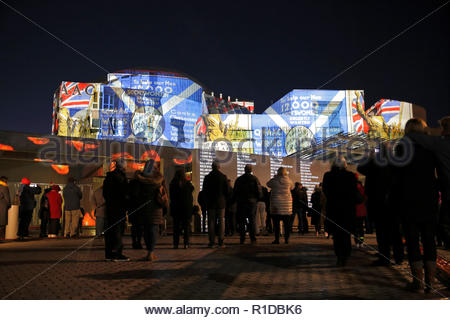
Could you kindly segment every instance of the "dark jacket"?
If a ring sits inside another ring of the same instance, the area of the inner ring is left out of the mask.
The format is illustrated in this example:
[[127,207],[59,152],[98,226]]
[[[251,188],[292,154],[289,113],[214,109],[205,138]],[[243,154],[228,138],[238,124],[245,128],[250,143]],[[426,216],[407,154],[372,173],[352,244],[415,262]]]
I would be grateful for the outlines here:
[[[400,164],[394,168],[394,176],[395,184],[400,192],[398,200],[401,205],[397,206],[401,209],[401,216],[404,221],[416,223],[436,221],[438,209],[438,184],[435,174],[436,164],[436,160],[432,152],[413,142],[411,153],[411,160],[405,164]],[[402,158],[407,151],[400,142],[395,149],[395,153],[398,158]],[[405,141],[409,138],[407,134],[402,140]]]
[[323,186],[322,190],[325,195],[327,200],[326,205],[327,218],[333,221],[328,224],[331,232],[332,232],[338,228],[336,224],[345,230],[352,231],[356,215],[357,189],[357,181],[354,173],[342,168],[333,167],[329,172],[326,172],[323,178]]
[[107,173],[103,186],[103,196],[105,200],[105,207],[106,209],[105,213],[109,224],[113,223],[125,217],[127,208],[128,200],[128,182],[125,173],[117,169]]
[[135,224],[139,223],[140,221],[140,217],[141,211],[139,210],[140,200],[140,194],[141,184],[140,179],[136,177],[130,181],[129,184],[129,192],[128,215],[128,219],[130,223]]
[[171,215],[175,218],[184,219],[190,220],[192,218],[193,208],[193,195],[194,187],[190,181],[186,181],[184,184],[180,185],[180,183],[174,179],[171,182],[169,186],[170,204],[170,211]]
[[423,134],[417,133],[413,133],[408,136],[415,142],[426,149],[432,152],[436,159],[439,187],[442,194],[442,199],[450,200],[450,135],[442,136],[430,136]]
[[229,195],[228,187],[227,178],[223,173],[216,169],[213,169],[209,174],[205,176],[202,189],[205,193],[207,205],[207,209],[224,209],[226,206],[227,199]]
[[242,203],[250,202],[255,203],[262,198],[262,190],[261,185],[257,177],[250,173],[245,173],[236,179],[233,191],[233,202]]
[[307,194],[303,188],[296,187],[291,191],[293,202],[293,210],[306,209],[308,208],[308,203]]
[[163,184],[164,179],[162,175],[158,172],[154,173],[147,177],[141,175],[137,175],[140,182],[139,199],[139,205],[140,209],[139,216],[141,220],[143,225],[154,224],[162,224],[164,220],[163,219],[163,209],[164,205],[160,203],[161,191],[164,189]]
[[31,211],[36,207],[36,203],[35,196],[36,195],[41,193],[41,189],[38,185],[37,187],[32,187],[28,185],[22,185],[22,190],[20,194],[20,209],[23,211]]
[[206,193],[203,190],[198,193],[197,201],[200,206],[202,211],[206,211],[207,207]]
[[47,199],[47,195],[52,189],[51,187],[45,189],[40,201],[39,216],[40,219],[43,220],[48,220],[50,217],[50,211],[49,206],[50,208],[48,197]]
[[80,201],[82,197],[82,193],[80,187],[73,183],[74,182],[70,182],[64,187],[63,191],[64,203],[64,209],[67,210],[79,210],[80,208]]

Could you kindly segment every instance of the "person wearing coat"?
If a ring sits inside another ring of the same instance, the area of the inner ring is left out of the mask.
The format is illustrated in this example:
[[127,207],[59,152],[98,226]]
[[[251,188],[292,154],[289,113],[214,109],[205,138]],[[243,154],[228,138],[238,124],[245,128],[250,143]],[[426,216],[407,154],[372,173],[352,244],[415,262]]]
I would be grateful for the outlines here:
[[351,253],[351,235],[354,229],[354,223],[356,214],[357,192],[357,186],[355,174],[346,170],[347,166],[345,158],[339,156],[333,163],[330,171],[325,173],[323,179],[323,191],[327,200],[326,205],[327,219],[330,222],[328,226],[330,232],[333,236],[333,244],[335,253],[337,257],[337,267],[344,267]]
[[29,236],[29,225],[31,221],[34,208],[36,207],[36,203],[35,196],[41,193],[41,187],[39,186],[31,187],[31,181],[26,177],[22,179],[22,181],[19,190],[20,203],[19,210],[19,225],[17,234],[21,240]]
[[205,233],[206,231],[207,211],[207,205],[206,194],[202,189],[198,194],[197,201],[200,206],[201,210],[201,221],[202,219],[201,228],[201,232]]
[[311,217],[311,224],[315,226],[316,236],[319,236],[321,228],[322,216],[322,205],[321,201],[322,191],[320,187],[321,186],[316,186],[312,195],[311,196],[312,209],[309,214]]
[[105,244],[105,259],[115,261],[129,261],[130,259],[122,254],[123,248],[122,238],[125,227],[126,214],[128,203],[128,183],[123,164],[120,160],[115,160],[115,167],[113,171],[108,172],[103,184],[103,196],[105,200],[105,230],[104,234]]
[[194,188],[191,182],[186,179],[185,171],[184,169],[180,169],[175,172],[175,175],[169,186],[170,211],[173,221],[173,245],[176,250],[179,245],[179,239],[182,231],[184,236],[184,249],[188,248],[190,245],[190,237],[193,208],[193,194]]
[[245,241],[246,230],[249,232],[250,239],[252,244],[256,243],[256,235],[257,231],[256,218],[257,203],[260,198],[262,198],[262,192],[260,183],[257,177],[252,174],[252,165],[248,164],[244,167],[245,173],[236,179],[233,192],[233,198],[237,205],[237,215],[239,220],[240,242],[242,245]]
[[0,239],[6,238],[5,237],[6,226],[8,223],[8,211],[11,206],[10,195],[8,184],[8,178],[4,176],[3,176],[1,177],[0,178]]
[[55,238],[59,232],[60,226],[60,220],[62,216],[62,198],[60,194],[61,189],[60,189],[59,185],[53,185],[50,190],[46,195],[48,201],[50,216],[49,214],[49,219],[48,238]]
[[142,245],[143,227],[142,220],[140,217],[139,205],[140,189],[141,183],[139,179],[138,175],[142,175],[142,171],[138,170],[135,173],[134,178],[130,180],[129,185],[129,197],[128,216],[128,220],[131,226],[132,249],[143,249]]
[[79,223],[80,216],[82,215],[81,210],[80,201],[82,197],[82,193],[80,188],[75,183],[75,179],[69,176],[68,183],[63,189],[64,205],[64,237],[73,237],[77,235],[77,231]]
[[277,173],[271,180],[267,182],[267,187],[271,189],[270,198],[270,213],[273,218],[275,239],[272,243],[275,244],[279,244],[280,230],[280,222],[283,221],[285,243],[289,243],[290,228],[290,224],[292,209],[292,196],[291,191],[294,187],[293,183],[288,177],[286,167],[279,167]]
[[[438,182],[435,175],[437,164],[436,159],[431,151],[424,148],[409,137],[411,133],[423,133],[426,125],[422,119],[412,118],[405,124],[405,135],[395,147],[396,158],[401,159],[408,156],[409,161],[396,167],[394,173],[394,179],[400,191],[398,200],[401,205],[401,219],[405,234],[409,262],[413,279],[407,288],[414,291],[425,289],[429,293],[432,288],[436,271],[436,261],[437,255],[435,239],[438,215]],[[422,283],[425,269],[425,288]],[[414,150],[410,155],[406,154],[409,150]],[[421,243],[423,248],[423,256],[421,252]]]
[[47,195],[52,189],[51,187],[45,189],[43,194],[41,197],[39,211],[39,217],[41,221],[40,230],[40,237],[42,238],[47,237],[48,226],[50,217],[49,205]]
[[229,189],[226,175],[220,171],[220,164],[216,159],[212,164],[212,171],[204,178],[202,191],[204,191],[207,205],[208,223],[208,230],[209,242],[208,247],[212,248],[215,243],[215,237],[218,236],[218,245],[221,247],[225,247],[224,241],[225,221],[225,213],[226,203],[229,196]]
[[291,192],[293,201],[293,213],[291,217],[291,232],[292,230],[292,226],[296,216],[298,217],[298,233],[304,234],[308,232],[308,223],[306,215],[306,212],[308,208],[308,204],[307,193],[305,189],[300,182],[296,182],[294,188]]
[[355,174],[357,181],[357,185],[358,191],[364,199],[363,203],[356,204],[356,212],[355,231],[354,240],[357,248],[363,247],[362,246],[362,245],[364,241],[364,224],[365,218],[367,215],[366,202],[367,198],[365,194],[364,187],[361,182],[361,181],[358,180],[359,176],[356,172]]
[[143,173],[137,175],[140,182],[139,209],[139,215],[142,220],[142,223],[144,227],[144,239],[147,250],[147,255],[141,260],[148,261],[154,261],[158,259],[154,252],[159,232],[159,226],[164,222],[163,215],[163,209],[168,207],[168,196],[165,191],[164,178],[160,172],[159,163],[151,160],[146,165]]

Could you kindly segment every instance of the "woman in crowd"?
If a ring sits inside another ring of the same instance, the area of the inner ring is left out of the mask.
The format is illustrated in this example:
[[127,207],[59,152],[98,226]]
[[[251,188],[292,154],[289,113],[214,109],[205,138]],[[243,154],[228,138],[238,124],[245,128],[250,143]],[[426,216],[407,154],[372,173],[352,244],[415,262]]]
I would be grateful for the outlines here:
[[359,176],[356,172],[355,174],[357,181],[357,185],[358,191],[364,200],[362,203],[356,204],[356,212],[355,231],[354,240],[357,248],[361,247],[364,241],[364,222],[367,215],[366,203],[367,197],[366,198],[364,187],[362,183],[358,180]]
[[290,227],[290,222],[292,211],[292,198],[291,191],[294,187],[293,183],[288,177],[286,167],[279,167],[277,173],[271,180],[267,182],[267,187],[271,188],[270,203],[270,210],[274,224],[275,239],[272,244],[279,244],[280,230],[280,222],[283,220],[285,243],[289,243]]
[[55,238],[59,232],[60,226],[60,219],[62,215],[62,198],[60,194],[61,189],[60,189],[59,185],[54,185],[51,187],[51,191],[48,192],[46,196],[48,200],[48,203],[50,215],[48,233],[48,238]]
[[142,259],[146,261],[153,261],[157,260],[157,256],[154,253],[154,249],[156,244],[159,232],[159,227],[163,222],[163,210],[168,207],[168,196],[165,190],[164,183],[164,179],[159,169],[159,163],[152,161],[148,161],[142,175],[138,174],[139,181],[141,182],[139,202],[140,212],[144,227],[144,239],[147,249],[147,255]]
[[184,238],[184,249],[188,248],[190,244],[189,240],[193,208],[193,194],[194,188],[191,182],[187,180],[184,169],[180,169],[175,172],[174,177],[169,186],[170,204],[170,213],[173,219],[173,245],[176,250],[179,244],[179,239],[181,232],[183,232]]

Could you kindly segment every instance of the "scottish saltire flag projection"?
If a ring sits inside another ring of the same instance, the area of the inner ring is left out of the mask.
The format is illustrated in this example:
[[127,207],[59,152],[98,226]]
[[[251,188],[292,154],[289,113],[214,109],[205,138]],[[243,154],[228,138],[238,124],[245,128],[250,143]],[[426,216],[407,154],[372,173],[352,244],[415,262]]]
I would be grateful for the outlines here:
[[230,97],[217,96],[189,77],[179,73],[131,69],[108,74],[105,82],[87,83],[63,81],[55,93],[53,107],[53,133],[62,136],[131,141],[156,145],[193,149],[218,150],[267,155],[283,157],[305,149],[329,137],[350,133],[365,134],[371,137],[394,138],[400,135],[406,121],[412,117],[412,104],[401,101],[382,99],[366,111],[363,90],[292,90],[265,110],[262,114],[254,114],[254,102],[241,100],[231,101]]

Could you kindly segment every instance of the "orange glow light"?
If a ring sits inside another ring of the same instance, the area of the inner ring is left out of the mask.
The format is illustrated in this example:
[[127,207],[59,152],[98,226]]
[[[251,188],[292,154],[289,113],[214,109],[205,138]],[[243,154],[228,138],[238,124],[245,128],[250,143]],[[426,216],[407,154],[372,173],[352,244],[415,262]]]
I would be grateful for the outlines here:
[[160,157],[158,153],[154,150],[150,150],[148,151],[147,151],[143,154],[142,155],[140,159],[142,161],[146,161],[151,159],[157,162],[160,162]]
[[37,162],[54,162],[53,160],[49,159],[45,159],[35,158],[34,161]]
[[90,215],[94,216],[95,210],[92,210],[91,214],[87,213],[86,212],[82,221],[82,225],[85,226],[95,226],[95,220],[90,217],[92,216]]
[[117,153],[112,155],[112,159],[115,160],[121,158],[129,160],[134,160],[134,158],[130,153],[126,152],[122,153]]
[[82,141],[76,141],[72,140],[70,141],[66,141],[66,144],[71,145],[76,149],[76,150],[81,151],[83,150],[84,144]]
[[58,174],[63,175],[67,175],[69,172],[69,166],[67,165],[58,165],[52,164],[51,166],[53,170],[55,170]]
[[96,144],[85,144],[84,147],[85,151],[94,150],[98,148],[100,146]]
[[130,168],[134,171],[138,171],[137,170],[143,171],[145,166],[145,163],[138,163],[132,162],[134,163],[129,163],[128,166]]
[[37,145],[43,145],[48,143],[49,141],[49,139],[47,138],[31,137],[27,137],[28,141],[29,140],[33,143]]
[[193,154],[189,155],[188,159],[173,159],[173,162],[177,165],[184,165],[192,162],[192,155]]
[[5,151],[14,151],[14,148],[13,147],[8,145],[0,144],[0,150]]

